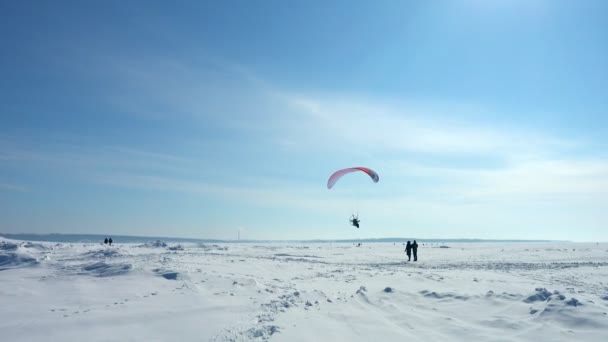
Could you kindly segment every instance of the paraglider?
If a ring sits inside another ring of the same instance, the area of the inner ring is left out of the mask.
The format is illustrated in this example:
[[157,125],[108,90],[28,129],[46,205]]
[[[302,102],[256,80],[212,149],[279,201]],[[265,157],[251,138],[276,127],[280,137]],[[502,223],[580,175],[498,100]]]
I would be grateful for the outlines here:
[[[379,177],[377,173],[373,170],[365,167],[353,167],[351,168],[347,168],[339,170],[333,173],[329,178],[327,184],[327,188],[330,189],[335,185],[337,181],[345,175],[354,172],[363,172],[367,174],[372,180],[375,184],[379,181]],[[349,221],[352,225],[358,229],[360,226],[360,220],[357,213],[352,215]]]
[[360,220],[359,221],[358,215],[358,213],[356,217],[354,214],[353,214],[350,219],[349,222],[358,229],[359,228],[359,224]]

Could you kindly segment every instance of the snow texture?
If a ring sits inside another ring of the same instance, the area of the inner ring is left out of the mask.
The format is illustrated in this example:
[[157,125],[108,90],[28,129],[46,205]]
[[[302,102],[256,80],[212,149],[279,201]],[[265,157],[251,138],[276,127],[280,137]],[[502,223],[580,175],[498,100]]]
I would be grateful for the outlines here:
[[348,243],[290,244],[170,244],[160,241],[143,244],[119,244],[112,245],[15,241],[0,238],[0,329],[3,341],[368,341],[426,340],[431,341],[606,341],[608,327],[608,244],[558,243],[454,243],[448,248],[420,246],[418,262],[407,262],[401,244],[364,244],[361,248]]

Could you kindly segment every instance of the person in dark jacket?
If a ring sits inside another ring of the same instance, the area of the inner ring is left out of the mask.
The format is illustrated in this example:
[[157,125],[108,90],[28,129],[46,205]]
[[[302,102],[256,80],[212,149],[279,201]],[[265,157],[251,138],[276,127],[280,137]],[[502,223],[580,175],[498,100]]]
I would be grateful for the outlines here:
[[112,238],[109,238],[108,242],[111,247],[113,240],[112,242]]
[[359,228],[359,225],[360,221],[357,214],[357,216],[356,216],[353,214],[350,219],[350,223],[357,228]]
[[107,244],[108,242],[108,238],[105,238],[104,240],[104,244]]
[[414,240],[411,246],[413,252],[414,260],[415,261],[417,261],[417,253],[418,245],[416,241],[417,240]]
[[411,261],[411,251],[412,247],[410,241],[407,241],[406,247],[405,251],[408,257],[408,261]]

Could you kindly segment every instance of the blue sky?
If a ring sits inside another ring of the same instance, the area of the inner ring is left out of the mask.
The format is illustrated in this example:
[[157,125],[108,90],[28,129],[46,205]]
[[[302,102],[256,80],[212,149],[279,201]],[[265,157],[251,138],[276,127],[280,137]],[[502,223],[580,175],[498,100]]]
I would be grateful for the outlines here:
[[[141,1],[4,1],[0,6],[0,231],[7,233],[90,233],[234,239],[238,230],[245,239],[294,239],[380,237],[608,240],[608,140],[608,26],[606,1],[470,1],[383,1],[267,1],[167,2]],[[324,184],[335,169],[365,165],[379,172],[381,182],[374,184],[362,174],[350,174],[329,191]],[[358,211],[363,222],[359,231],[347,226],[351,211]]]

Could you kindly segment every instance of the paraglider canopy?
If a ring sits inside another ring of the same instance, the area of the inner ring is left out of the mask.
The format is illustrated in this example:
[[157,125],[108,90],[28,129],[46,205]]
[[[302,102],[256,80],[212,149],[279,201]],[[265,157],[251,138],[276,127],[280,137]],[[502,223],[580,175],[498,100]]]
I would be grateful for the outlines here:
[[327,185],[327,189],[331,189],[341,177],[349,173],[360,171],[368,174],[375,184],[379,181],[379,177],[377,173],[371,169],[364,167],[353,167],[351,168],[347,168],[339,170],[333,173],[328,180]]

